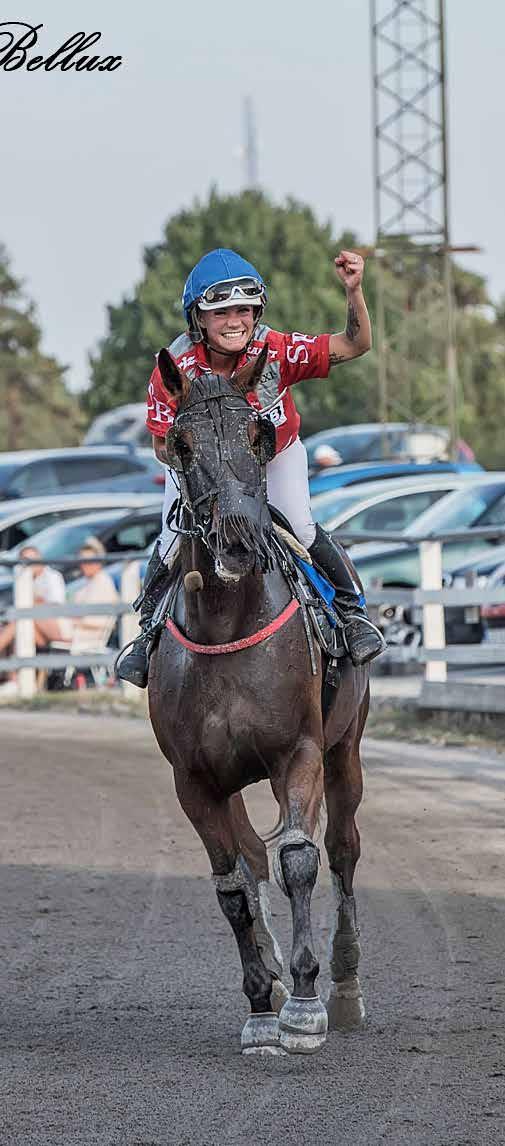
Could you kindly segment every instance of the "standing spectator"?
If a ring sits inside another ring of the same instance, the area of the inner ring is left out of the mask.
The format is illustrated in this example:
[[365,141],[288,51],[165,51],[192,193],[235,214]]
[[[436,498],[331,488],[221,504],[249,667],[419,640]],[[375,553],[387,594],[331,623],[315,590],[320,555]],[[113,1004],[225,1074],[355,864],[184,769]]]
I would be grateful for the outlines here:
[[[96,558],[104,557],[106,551],[101,542],[93,537],[88,537],[79,551],[79,564],[86,582],[73,593],[73,603],[81,605],[116,604],[120,599],[111,577]],[[74,619],[72,649],[78,652],[93,651],[106,644],[115,620],[115,615],[91,614]]]

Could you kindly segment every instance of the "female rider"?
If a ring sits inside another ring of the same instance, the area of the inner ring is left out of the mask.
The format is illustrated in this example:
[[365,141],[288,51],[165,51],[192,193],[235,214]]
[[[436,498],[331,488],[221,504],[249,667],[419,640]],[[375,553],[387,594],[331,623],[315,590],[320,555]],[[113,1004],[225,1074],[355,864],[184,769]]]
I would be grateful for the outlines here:
[[[298,435],[300,420],[290,389],[294,383],[310,378],[325,378],[333,366],[364,354],[371,346],[371,327],[362,289],[364,264],[360,254],[342,250],[335,260],[336,273],[347,293],[347,319],[345,332],[313,336],[277,333],[261,322],[268,295],[263,279],[252,265],[232,250],[217,249],[203,256],[187,277],[182,302],[189,329],[171,344],[169,351],[177,365],[191,379],[213,372],[229,378],[268,343],[268,363],[257,391],[246,397],[258,409],[267,407],[276,431],[276,456],[266,467],[268,500],[289,519],[294,532],[337,589],[336,601],[343,619],[345,640],[354,665],[362,665],[381,653],[385,645],[379,632],[368,619],[364,599],[349,573],[340,548],[311,517],[307,455]],[[163,524],[158,553],[153,554],[146,575],[147,590],[142,601],[140,617],[141,634],[119,665],[118,676],[143,688],[147,683],[151,619],[166,583],[166,570],[163,560],[172,539],[166,520],[173,492],[171,484],[163,508]],[[149,383],[146,425],[152,434],[155,453],[166,465],[165,436],[177,412],[176,402],[166,391],[156,365]]]

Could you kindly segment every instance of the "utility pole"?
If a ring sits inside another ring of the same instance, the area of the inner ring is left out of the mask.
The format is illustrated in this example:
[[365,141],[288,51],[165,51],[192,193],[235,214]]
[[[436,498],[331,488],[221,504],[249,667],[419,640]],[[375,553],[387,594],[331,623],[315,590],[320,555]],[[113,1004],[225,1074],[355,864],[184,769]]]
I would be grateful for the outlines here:
[[[458,437],[458,387],[455,320],[451,252],[477,250],[475,247],[451,247],[450,226],[445,47],[445,0],[370,0],[373,89],[375,254],[377,259],[377,328],[379,409],[382,422],[401,412],[403,420],[413,421],[420,417],[418,393],[414,412],[408,380],[413,378],[406,336],[410,303],[407,292],[403,305],[388,297],[386,271],[393,264],[398,281],[409,276],[401,271],[406,258],[416,257],[434,291],[438,291],[445,309],[446,350],[445,357],[446,392],[444,402],[426,403],[423,421],[446,420],[449,429],[451,456],[455,456]],[[398,346],[393,346],[393,336],[388,333],[388,312],[397,309]],[[403,382],[401,395],[392,391],[392,361],[394,357]],[[425,321],[429,338],[429,314]]]
[[259,183],[258,170],[258,151],[257,142],[256,125],[253,101],[250,96],[246,96],[244,100],[244,149],[243,149],[245,168],[245,184],[247,188],[257,188]]

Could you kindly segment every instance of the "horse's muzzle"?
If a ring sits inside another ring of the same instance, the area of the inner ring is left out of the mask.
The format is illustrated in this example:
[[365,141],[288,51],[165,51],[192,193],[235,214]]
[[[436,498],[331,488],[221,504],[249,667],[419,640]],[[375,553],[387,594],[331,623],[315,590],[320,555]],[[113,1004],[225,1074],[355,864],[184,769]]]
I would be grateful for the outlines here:
[[267,528],[261,529],[260,512],[251,517],[240,512],[219,513],[216,506],[214,510],[212,527],[208,535],[208,543],[215,557],[216,574],[223,579],[236,581],[254,572],[264,572],[269,568],[271,557],[269,542],[270,517],[264,524]]
[[236,546],[225,550],[221,550],[216,554],[215,561],[215,571],[218,577],[225,582],[237,582],[254,571],[256,564],[256,559],[255,554],[245,550],[240,546]]

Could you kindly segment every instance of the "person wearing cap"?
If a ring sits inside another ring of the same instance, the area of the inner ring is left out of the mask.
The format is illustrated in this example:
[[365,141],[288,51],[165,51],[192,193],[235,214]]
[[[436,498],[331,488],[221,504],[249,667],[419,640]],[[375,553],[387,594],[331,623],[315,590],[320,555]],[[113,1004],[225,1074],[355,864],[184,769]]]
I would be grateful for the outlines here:
[[[183,306],[188,329],[167,347],[178,368],[191,380],[215,373],[229,378],[268,344],[268,363],[257,390],[246,397],[256,410],[266,409],[276,431],[276,456],[266,466],[268,500],[288,518],[295,534],[337,590],[336,602],[343,617],[346,643],[354,665],[365,664],[383,651],[384,641],[378,629],[368,619],[364,598],[349,572],[342,549],[311,517],[307,455],[299,436],[300,420],[292,395],[292,385],[309,378],[325,379],[332,367],[366,353],[371,347],[371,327],[362,287],[364,261],[358,253],[343,249],[334,260],[336,273],[347,294],[347,320],[344,332],[315,335],[276,332],[262,322],[267,296],[266,284],[254,266],[231,249],[216,249],[203,256],[189,274],[183,293]],[[141,635],[119,663],[118,676],[140,687],[147,687],[151,619],[166,584],[165,560],[172,538],[166,523],[172,494],[166,494],[159,545],[148,566],[140,615]],[[146,425],[152,434],[156,457],[167,465],[165,437],[178,411],[175,399],[166,391],[157,365],[149,380]]]
[[[74,604],[92,606],[118,603],[120,599],[112,579],[98,558],[103,557],[106,551],[100,540],[94,537],[88,537],[80,548],[78,556],[80,569],[85,579],[83,584],[74,591],[72,600]],[[92,614],[75,618],[73,626],[72,649],[79,652],[92,651],[105,644],[115,620],[115,615]]]

